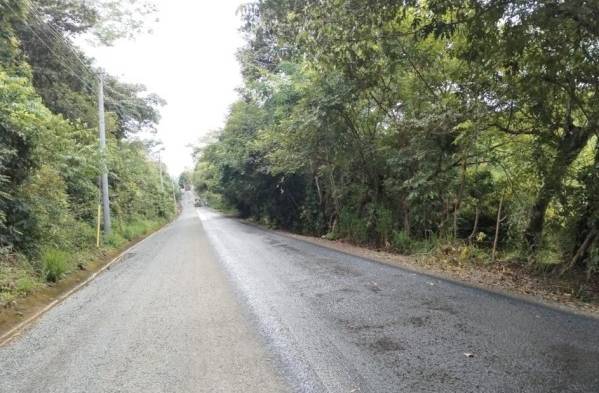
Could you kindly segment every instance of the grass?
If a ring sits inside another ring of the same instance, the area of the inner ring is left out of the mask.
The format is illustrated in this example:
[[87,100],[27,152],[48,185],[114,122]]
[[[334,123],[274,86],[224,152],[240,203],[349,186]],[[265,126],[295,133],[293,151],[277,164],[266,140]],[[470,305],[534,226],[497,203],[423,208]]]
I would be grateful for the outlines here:
[[39,282],[33,277],[29,275],[24,275],[16,280],[15,285],[16,293],[20,296],[25,296],[31,293],[36,288],[39,286]]
[[122,236],[120,232],[115,231],[105,240],[105,244],[109,246],[111,248],[117,248],[124,244],[127,240]]
[[144,219],[138,219],[124,225],[121,231],[122,236],[129,241],[133,240],[139,237],[148,233],[160,225],[160,222]]
[[55,249],[50,249],[43,252],[41,259],[42,265],[42,277],[48,282],[56,282],[62,278],[70,269],[72,257],[70,254],[64,251]]
[[391,243],[393,250],[401,254],[409,255],[432,252],[438,245],[437,239],[433,237],[429,239],[415,239],[410,237],[403,231],[393,231],[392,234]]
[[164,224],[164,220],[148,220],[144,218],[136,218],[120,225],[98,250],[95,246],[95,237],[88,240],[89,236],[85,236],[86,240],[80,241],[75,245],[60,250],[55,247],[43,249],[39,258],[28,258],[9,249],[0,247],[0,312],[5,307],[12,307],[22,298],[29,295],[48,284],[53,284],[59,281],[73,271],[79,261],[83,265],[87,262],[95,259],[109,251],[121,248],[126,244],[147,234]]
[[39,275],[35,271],[24,256],[17,254],[5,252],[7,253],[0,253],[0,307],[3,307],[11,303],[19,297],[25,296],[29,294],[37,288],[42,285]]

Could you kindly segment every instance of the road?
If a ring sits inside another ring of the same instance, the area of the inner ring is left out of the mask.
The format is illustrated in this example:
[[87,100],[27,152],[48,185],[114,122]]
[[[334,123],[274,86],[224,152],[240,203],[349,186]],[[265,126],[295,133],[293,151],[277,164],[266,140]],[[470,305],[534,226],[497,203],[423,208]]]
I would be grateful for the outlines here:
[[422,392],[599,392],[599,321],[415,273],[334,251],[231,219],[204,208],[195,210],[188,195],[183,214],[176,222],[131,250],[130,256],[45,315],[20,338],[0,349],[0,392]]

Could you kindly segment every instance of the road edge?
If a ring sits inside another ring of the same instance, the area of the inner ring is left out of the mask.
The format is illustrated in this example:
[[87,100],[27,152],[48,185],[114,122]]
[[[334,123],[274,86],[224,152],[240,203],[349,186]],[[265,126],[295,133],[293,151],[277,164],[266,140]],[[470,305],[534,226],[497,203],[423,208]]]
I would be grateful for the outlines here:
[[42,308],[0,336],[0,348],[6,345],[21,335],[28,328],[36,322],[39,318],[74,294],[88,285],[100,275],[116,263],[122,261],[124,255],[128,253],[134,248],[153,237],[167,228],[178,219],[179,214],[174,220],[166,224],[128,247],[107,263],[103,265],[100,269],[93,273],[83,281],[79,283],[72,288],[60,295]]
[[437,272],[418,267],[407,263],[395,263],[381,258],[379,259],[357,253],[353,253],[347,250],[340,250],[330,245],[319,242],[317,238],[277,229],[272,229],[255,222],[237,217],[228,216],[215,210],[220,214],[246,225],[252,226],[284,237],[309,244],[314,246],[318,246],[347,255],[351,257],[360,258],[375,263],[393,267],[412,273],[418,274],[464,287],[481,290],[497,296],[502,296],[514,300],[526,302],[537,306],[544,307],[560,312],[597,320],[599,320],[598,314],[544,299],[518,293],[499,288],[484,285],[470,281],[462,280]]
[[571,314],[592,319],[599,320],[599,315],[592,312],[585,311],[556,302],[552,302],[544,299],[526,295],[469,281],[458,279],[438,272],[432,271],[405,263],[396,263],[382,259],[378,259],[339,249],[310,239],[306,239],[295,234],[287,232],[274,231],[274,232],[285,237],[310,244],[318,246],[350,256],[363,259],[374,263],[381,264],[401,269],[407,272],[426,276],[432,279],[442,280],[459,286],[481,290],[496,295],[506,297],[511,299],[525,302],[557,311]]

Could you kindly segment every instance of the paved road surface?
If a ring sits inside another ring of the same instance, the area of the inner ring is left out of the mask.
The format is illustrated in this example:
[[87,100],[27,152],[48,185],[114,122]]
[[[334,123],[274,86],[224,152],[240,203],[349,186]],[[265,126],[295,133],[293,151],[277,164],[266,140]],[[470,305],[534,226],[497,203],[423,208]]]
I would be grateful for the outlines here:
[[198,392],[269,392],[285,391],[275,367],[260,338],[250,324],[225,274],[214,255],[188,195],[184,213],[175,223],[134,248],[127,260],[120,262],[83,289],[44,316],[40,322],[22,338],[0,349],[0,393],[32,392],[47,393],[170,392],[175,393]]
[[584,318],[361,259],[256,228],[200,208],[197,216],[188,200],[183,217],[167,229],[135,248],[134,254],[48,314],[21,339],[0,350],[0,392],[279,392],[599,392],[599,320]]

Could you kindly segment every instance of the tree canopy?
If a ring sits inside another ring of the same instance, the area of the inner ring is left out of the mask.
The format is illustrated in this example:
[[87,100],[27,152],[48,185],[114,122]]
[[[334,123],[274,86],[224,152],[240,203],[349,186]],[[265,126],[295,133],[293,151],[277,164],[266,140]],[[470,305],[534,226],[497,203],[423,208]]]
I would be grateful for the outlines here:
[[577,268],[594,275],[599,269],[599,147],[598,142],[599,30],[595,21],[599,15],[599,5],[594,1],[520,0],[498,1],[469,0],[395,1],[284,1],[262,0],[246,4],[241,11],[246,44],[239,53],[244,79],[239,101],[232,106],[227,122],[216,141],[202,150],[194,175],[197,190],[208,193],[215,202],[234,207],[241,213],[274,225],[313,234],[345,238],[358,242],[409,252],[439,239],[472,243],[484,250],[497,247],[503,256],[515,256],[533,266],[549,266],[559,272]]
[[[85,2],[65,0],[41,1],[2,0],[0,7],[0,274],[0,303],[4,294],[5,262],[17,254],[26,256],[33,270],[40,274],[44,272],[44,254],[55,250],[76,255],[95,248],[95,232],[99,195],[98,180],[101,168],[98,144],[97,72],[92,61],[72,43],[74,37],[83,34],[99,34],[107,29],[112,30],[111,39],[126,36],[143,27],[134,24],[131,29],[126,26],[134,14],[120,7],[117,1],[99,1]],[[147,93],[144,86],[124,83],[106,74],[106,115],[108,147],[107,157],[111,198],[111,208],[116,231],[105,243],[115,246],[174,216],[172,181],[160,182],[160,165],[151,158],[151,144],[139,138],[140,131],[151,132],[159,121],[159,108],[164,102],[159,96]],[[111,18],[109,11],[121,16]]]

